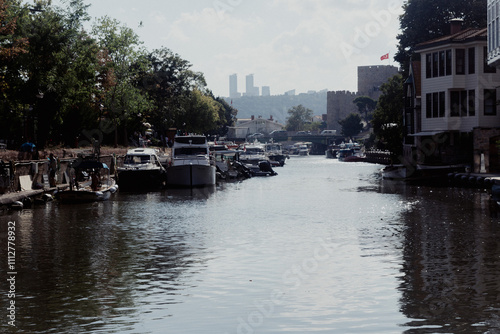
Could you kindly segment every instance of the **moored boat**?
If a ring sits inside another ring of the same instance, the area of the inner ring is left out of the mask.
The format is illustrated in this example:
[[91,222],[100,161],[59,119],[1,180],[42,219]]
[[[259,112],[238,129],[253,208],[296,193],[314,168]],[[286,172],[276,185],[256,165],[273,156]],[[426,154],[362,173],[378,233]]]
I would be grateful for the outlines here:
[[216,170],[215,163],[210,157],[209,146],[206,137],[199,135],[188,135],[186,136],[178,136],[174,138],[174,143],[172,149],[172,158],[170,166],[167,169],[167,186],[184,187],[197,187],[215,185],[216,181]]
[[118,188],[113,178],[111,178],[109,168],[105,163],[93,160],[85,160],[81,161],[78,161],[72,165],[75,171],[75,178],[71,177],[69,190],[64,190],[57,193],[56,194],[57,199],[66,203],[84,203],[108,200],[112,194],[116,192]]
[[156,150],[151,148],[137,148],[128,150],[122,166],[118,168],[118,184],[122,190],[141,189],[156,189],[165,186],[166,180],[166,170],[161,163]]

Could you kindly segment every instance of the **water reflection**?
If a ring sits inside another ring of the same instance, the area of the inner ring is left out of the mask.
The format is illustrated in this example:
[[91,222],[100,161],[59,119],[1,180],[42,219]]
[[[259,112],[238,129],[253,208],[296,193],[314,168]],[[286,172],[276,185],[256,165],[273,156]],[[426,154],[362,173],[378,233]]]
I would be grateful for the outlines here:
[[451,188],[434,188],[411,186],[401,182],[384,180],[381,184],[381,191],[402,194],[404,199],[412,205],[402,213],[403,231],[403,261],[401,281],[399,288],[401,292],[401,310],[409,320],[404,326],[409,328],[404,333],[480,333],[500,331],[500,282],[498,278],[500,273],[500,229],[497,205],[486,192],[471,189]]
[[[244,325],[257,333],[322,331],[328,333],[481,333],[499,331],[500,266],[498,208],[484,191],[422,187],[380,179],[377,166],[362,164],[344,164],[334,161],[311,157],[289,161],[276,178],[256,178],[211,189],[170,189],[156,192],[120,193],[108,202],[69,206],[51,203],[47,206],[0,215],[0,239],[5,241],[7,221],[17,221],[19,308],[18,333],[200,333],[234,333]],[[0,242],[0,281],[6,282],[6,244]],[[333,252],[314,252],[323,241],[331,245]],[[282,291],[278,303],[269,304],[273,291]],[[0,308],[6,307],[7,297],[0,293]],[[256,318],[264,304],[268,313]],[[0,322],[0,332],[7,327]]]

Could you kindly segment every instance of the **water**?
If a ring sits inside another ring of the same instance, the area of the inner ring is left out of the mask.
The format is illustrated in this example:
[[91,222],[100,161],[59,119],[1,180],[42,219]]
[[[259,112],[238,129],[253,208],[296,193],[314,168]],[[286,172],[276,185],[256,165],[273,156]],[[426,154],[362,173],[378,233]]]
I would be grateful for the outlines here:
[[[497,208],[486,192],[466,189],[417,187],[398,182],[381,180],[378,171],[382,166],[359,163],[344,163],[318,156],[289,159],[285,168],[277,168],[278,176],[225,184],[215,189],[167,191],[135,194],[118,193],[108,202],[81,205],[66,205],[53,202],[46,206],[20,212],[6,212],[0,218],[0,316],[0,331],[16,333],[384,333],[500,333],[500,228]],[[7,235],[9,220],[16,223],[16,267],[15,298],[8,298]],[[15,328],[8,325],[8,302],[16,301]]]

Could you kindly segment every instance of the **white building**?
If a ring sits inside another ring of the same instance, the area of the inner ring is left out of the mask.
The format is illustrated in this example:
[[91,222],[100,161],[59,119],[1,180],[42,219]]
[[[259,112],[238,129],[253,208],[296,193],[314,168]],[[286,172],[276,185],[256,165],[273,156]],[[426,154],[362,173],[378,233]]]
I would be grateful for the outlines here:
[[500,0],[488,0],[487,7],[488,36],[488,64],[499,67],[500,65]]
[[[420,148],[419,163],[442,163],[446,164],[468,162],[473,158],[474,171],[479,172],[481,155],[484,155],[487,171],[500,170],[497,160],[498,153],[494,142],[500,139],[500,118],[497,105],[497,87],[500,87],[500,76],[494,67],[488,65],[488,52],[487,29],[460,29],[460,22],[453,21],[451,35],[445,36],[418,45],[415,51],[421,55],[420,82],[421,106],[419,132],[409,135],[417,137],[416,146]],[[422,143],[435,147],[426,151]]]

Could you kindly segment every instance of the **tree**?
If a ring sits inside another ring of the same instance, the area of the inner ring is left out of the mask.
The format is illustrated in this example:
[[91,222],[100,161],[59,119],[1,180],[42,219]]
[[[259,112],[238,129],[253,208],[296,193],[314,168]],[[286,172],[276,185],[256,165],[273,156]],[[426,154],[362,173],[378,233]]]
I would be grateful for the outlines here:
[[140,79],[136,84],[149,95],[153,102],[154,106],[152,112],[148,116],[148,121],[155,125],[157,131],[164,134],[168,128],[172,127],[183,128],[185,120],[187,100],[198,97],[197,93],[193,96],[192,91],[197,90],[202,94],[207,95],[206,83],[202,73],[191,71],[191,65],[188,61],[183,59],[178,55],[166,48],[155,50],[147,55],[147,69],[141,73]]
[[128,146],[128,129],[132,124],[137,125],[140,121],[141,116],[151,110],[152,104],[148,96],[137,86],[137,82],[141,76],[141,74],[147,70],[148,64],[147,56],[144,50],[139,49],[140,41],[137,35],[132,29],[120,25],[119,21],[106,17],[102,17],[93,27],[93,34],[97,37],[101,50],[106,52],[111,64],[115,78],[115,83],[104,95],[102,105],[104,110],[101,127],[104,133],[114,132],[114,145],[118,146],[118,128],[121,128],[123,132],[123,143]]
[[[1,63],[6,64],[8,60],[13,58],[21,53],[26,53],[28,42],[27,38],[15,36],[16,25],[17,23],[17,18],[13,12],[8,10],[9,9],[9,5],[6,0],[0,0],[0,22],[3,22],[0,26],[0,59]],[[18,2],[13,2],[18,6]]]
[[288,116],[286,128],[289,131],[299,131],[304,130],[305,123],[311,122],[313,114],[313,111],[301,105],[293,107],[288,110],[289,118]]
[[360,113],[364,113],[365,115],[365,120],[367,123],[369,122],[368,115],[370,113],[376,108],[377,103],[378,102],[367,96],[360,96],[353,100],[353,102],[357,107]]
[[341,131],[343,136],[347,137],[351,137],[355,136],[359,134],[363,128],[363,124],[361,122],[361,117],[357,114],[352,113],[346,117],[346,118],[337,122],[342,126],[342,130]]
[[404,70],[404,73],[408,73],[410,59],[415,56],[414,51],[415,45],[450,33],[450,20],[456,18],[464,19],[464,27],[483,28],[487,26],[487,0],[410,0],[403,6],[404,12],[400,19],[401,34],[397,36],[399,41],[398,50],[395,56],[395,60],[401,64]]
[[402,156],[403,138],[403,112],[404,108],[403,95],[403,79],[401,75],[397,75],[389,79],[389,81],[381,86],[382,94],[379,99],[377,107],[372,120],[373,130],[379,142],[379,148],[389,150],[394,157]]

